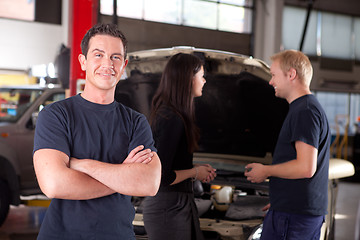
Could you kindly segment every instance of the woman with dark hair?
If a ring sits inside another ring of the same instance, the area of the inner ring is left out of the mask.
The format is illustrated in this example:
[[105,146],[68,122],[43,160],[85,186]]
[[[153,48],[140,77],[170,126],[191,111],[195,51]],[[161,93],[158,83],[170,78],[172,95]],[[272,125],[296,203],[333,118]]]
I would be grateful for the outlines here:
[[156,147],[162,164],[162,176],[160,188],[156,196],[152,197],[147,197],[144,203],[144,218],[145,228],[150,240],[177,239],[181,240],[196,239],[203,239],[199,223],[197,209],[195,204],[192,184],[192,180],[199,180],[205,182],[210,182],[216,176],[215,169],[208,165],[193,165],[193,152],[198,148],[199,130],[195,124],[194,107],[194,98],[202,96],[202,89],[205,83],[203,63],[200,58],[189,54],[180,53],[171,57],[168,62],[163,73],[157,92],[153,99],[150,120]]

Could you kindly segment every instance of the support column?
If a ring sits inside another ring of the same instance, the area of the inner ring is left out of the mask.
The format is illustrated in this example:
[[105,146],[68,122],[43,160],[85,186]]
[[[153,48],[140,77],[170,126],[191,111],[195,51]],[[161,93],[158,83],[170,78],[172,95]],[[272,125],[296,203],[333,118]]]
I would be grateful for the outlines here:
[[79,80],[85,80],[85,72],[82,71],[78,60],[78,56],[81,52],[80,44],[83,37],[86,34],[87,30],[97,23],[99,5],[98,0],[70,0],[69,5],[69,44],[71,52],[70,55],[70,75],[69,80],[70,96],[77,94],[77,84]]
[[266,63],[270,64],[270,57],[281,50],[282,38],[282,18],[283,12],[284,0],[257,0],[256,3],[256,16],[254,44],[254,57],[264,60]]

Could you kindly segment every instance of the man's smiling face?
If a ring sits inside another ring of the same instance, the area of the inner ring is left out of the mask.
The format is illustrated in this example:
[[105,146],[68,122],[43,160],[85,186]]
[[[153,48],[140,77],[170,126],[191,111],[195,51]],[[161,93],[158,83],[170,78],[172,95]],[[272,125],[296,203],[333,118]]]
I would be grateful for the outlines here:
[[127,62],[124,58],[124,48],[121,39],[107,35],[96,35],[90,39],[89,44],[89,49],[86,58],[84,55],[80,55],[79,59],[81,66],[82,70],[86,71],[86,75],[87,87],[100,89],[101,90],[108,90],[116,87],[116,85],[124,71]]

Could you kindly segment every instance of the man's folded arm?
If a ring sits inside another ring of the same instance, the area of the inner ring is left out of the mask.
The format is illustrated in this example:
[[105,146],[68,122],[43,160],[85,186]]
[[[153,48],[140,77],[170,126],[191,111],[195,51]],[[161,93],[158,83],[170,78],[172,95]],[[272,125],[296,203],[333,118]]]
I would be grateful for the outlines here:
[[60,151],[52,149],[40,149],[35,152],[33,158],[34,167],[39,185],[45,195],[50,198],[54,198],[74,200],[83,200],[101,197],[115,193],[115,191],[86,174],[69,168],[69,157],[64,153]]
[[71,167],[77,170],[87,174],[110,188],[119,193],[134,196],[154,196],[157,192],[159,188],[161,176],[161,165],[159,157],[155,152],[151,152],[152,156],[150,161],[137,162],[118,164],[111,164],[89,159],[71,160]]

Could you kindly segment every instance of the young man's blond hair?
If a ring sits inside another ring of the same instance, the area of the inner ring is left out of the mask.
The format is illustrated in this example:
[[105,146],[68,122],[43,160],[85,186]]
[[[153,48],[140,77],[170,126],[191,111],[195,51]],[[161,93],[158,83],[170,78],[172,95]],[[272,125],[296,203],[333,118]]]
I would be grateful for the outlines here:
[[311,63],[309,59],[306,55],[299,51],[295,50],[285,50],[274,55],[270,57],[272,61],[277,61],[280,63],[280,67],[284,73],[287,73],[291,68],[295,69],[299,79],[303,81],[303,83],[309,86],[313,75],[313,69]]

